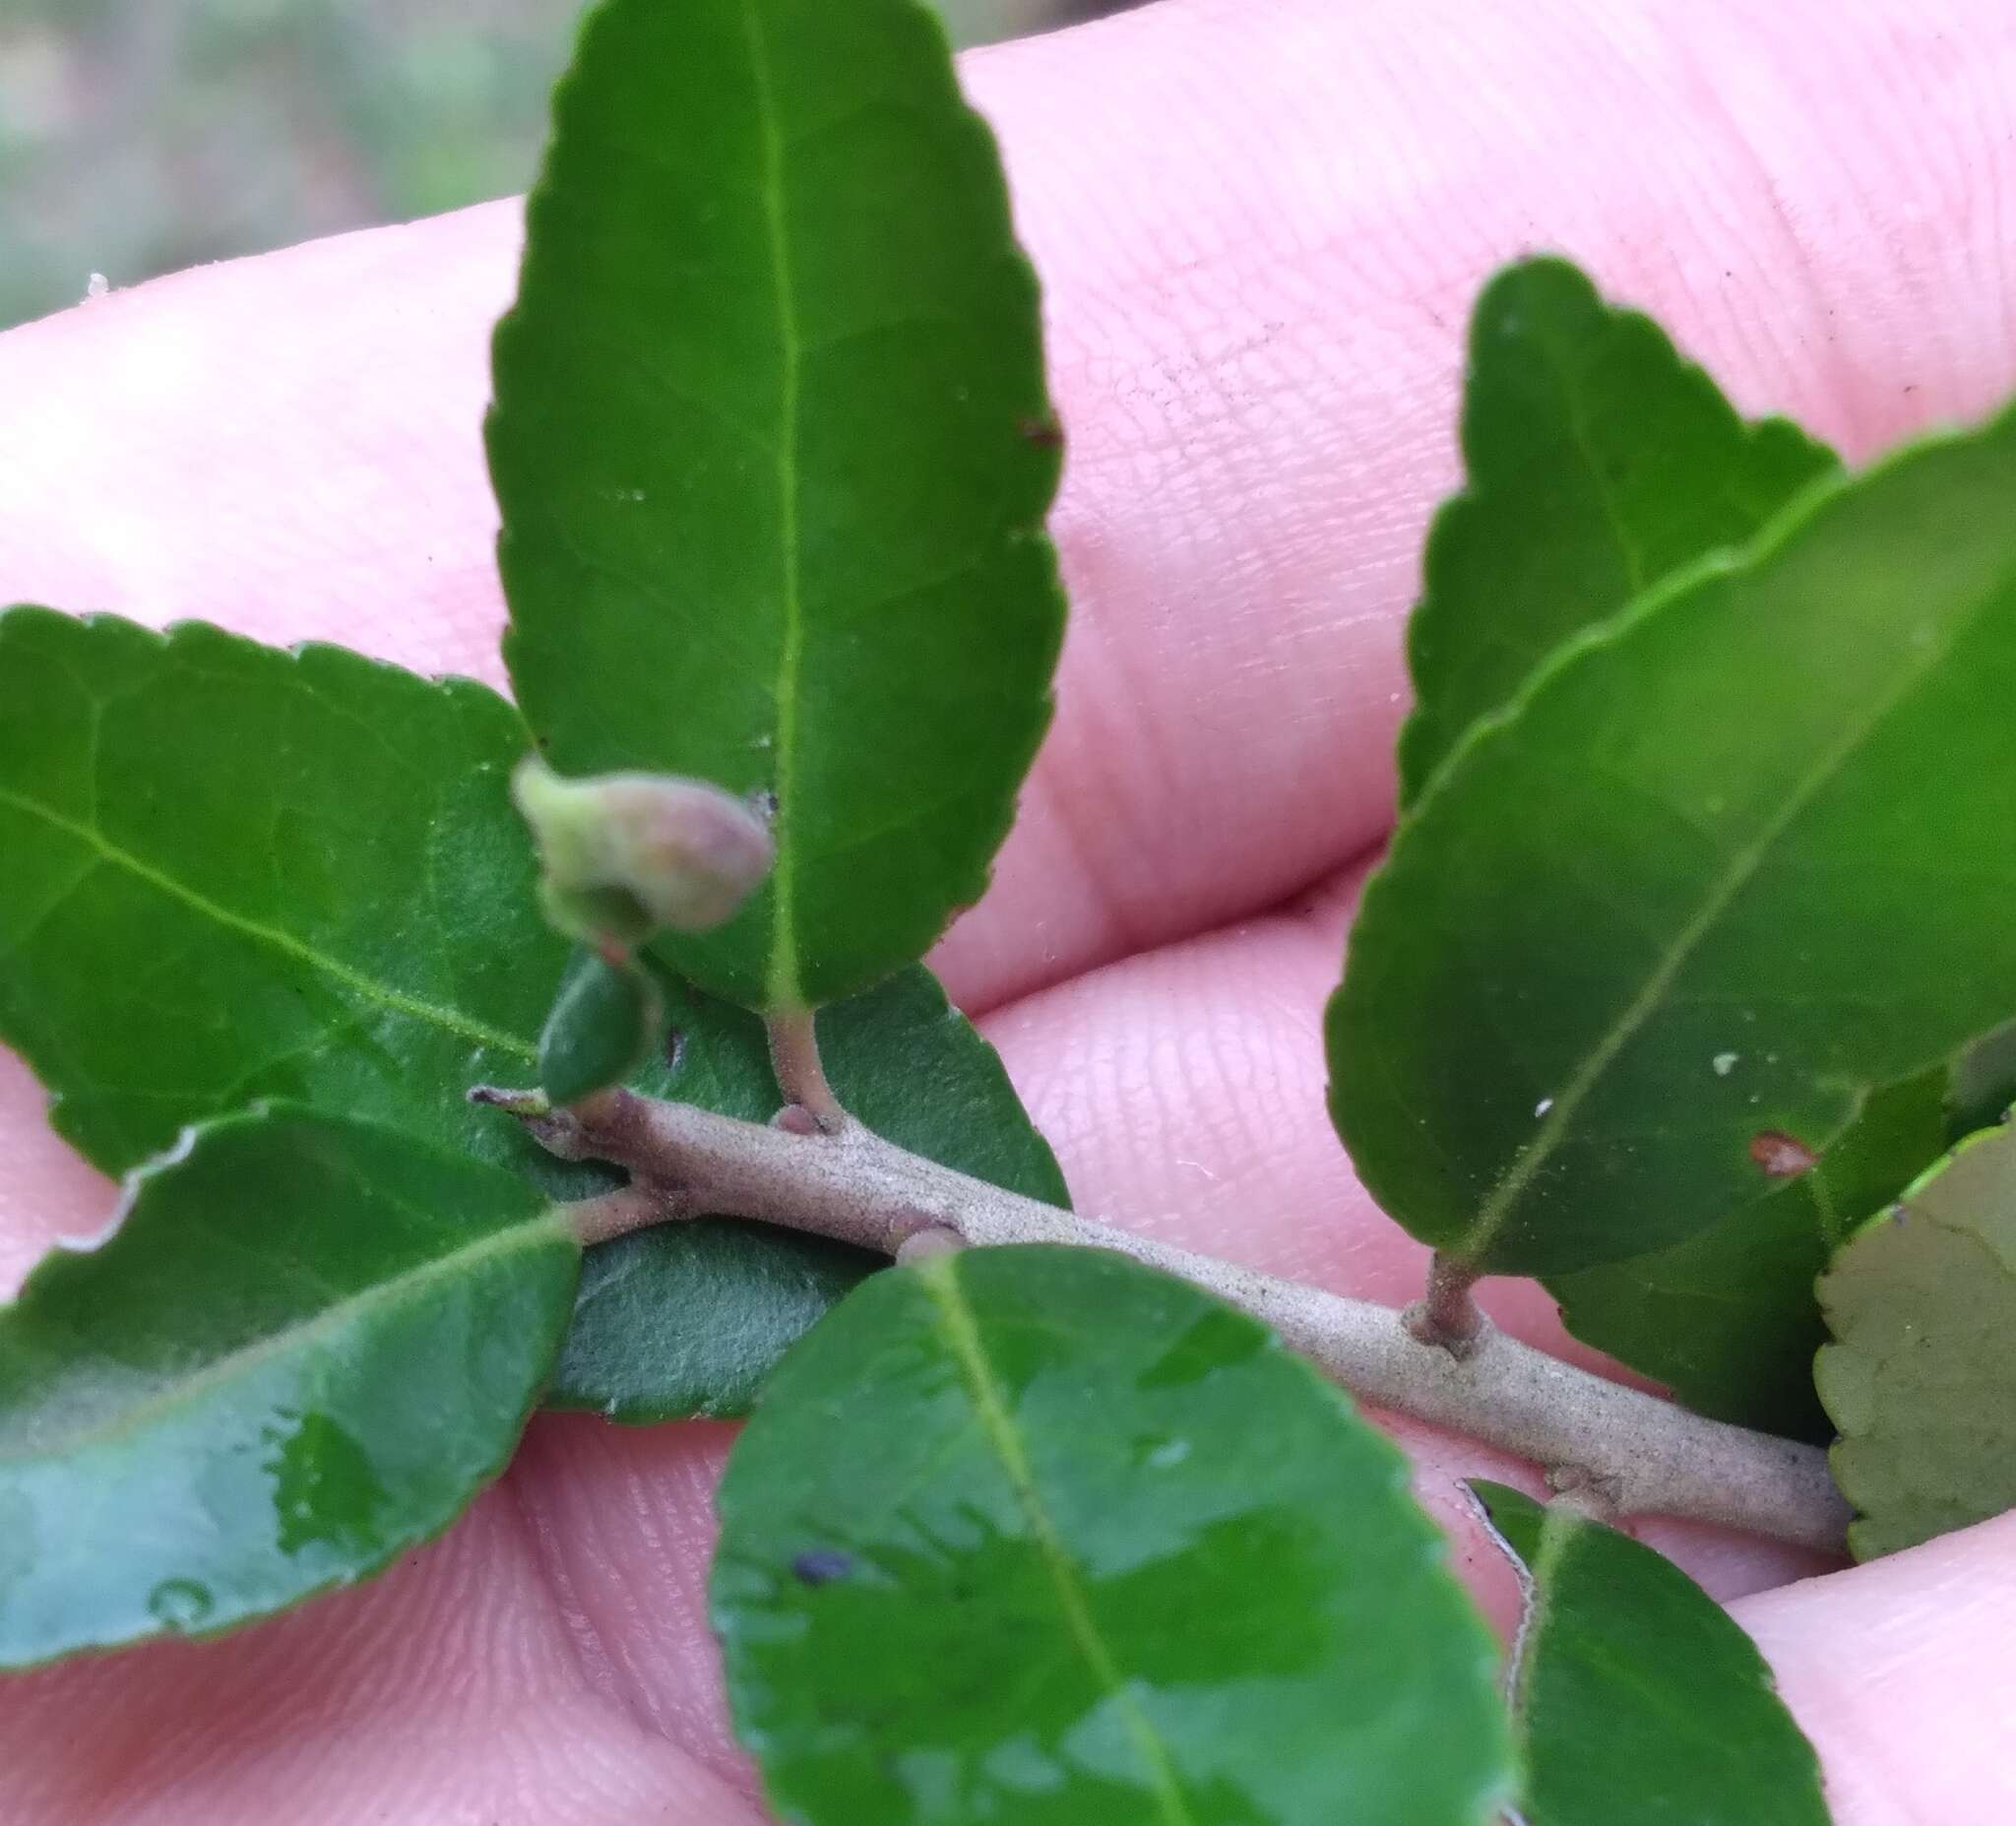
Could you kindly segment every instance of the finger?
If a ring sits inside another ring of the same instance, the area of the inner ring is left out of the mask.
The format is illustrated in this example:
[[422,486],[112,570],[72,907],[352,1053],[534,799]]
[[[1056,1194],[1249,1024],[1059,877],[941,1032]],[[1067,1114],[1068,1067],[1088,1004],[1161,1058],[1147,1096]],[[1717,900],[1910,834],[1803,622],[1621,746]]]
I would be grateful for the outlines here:
[[554,1588],[565,1608],[570,1633],[633,1716],[669,1738],[719,1780],[748,1794],[757,1793],[754,1771],[732,1735],[722,1678],[719,1649],[708,1625],[706,1591],[718,1529],[713,1496],[737,1428],[718,1423],[693,1423],[642,1429],[611,1426],[591,1417],[552,1415],[537,1417],[510,1477],[518,1498],[547,1547]]
[[[1076,607],[1056,724],[993,893],[941,954],[957,996],[976,1007],[1269,904],[1366,846],[1388,818],[1390,739],[1405,697],[1398,640],[1427,508],[1453,479],[1452,412],[1462,315],[1481,275],[1521,247],[1559,246],[1664,316],[1751,408],[1788,408],[1861,452],[1914,421],[1981,409],[2008,384],[2013,360],[1999,305],[2009,255],[1996,201],[2016,154],[1995,123],[2016,51],[2016,17],[1994,0],[1871,0],[1862,5],[1493,8],[1418,1],[1174,0],[1154,10],[973,59],[969,79],[1004,137],[1024,228],[1043,275],[1072,463],[1055,525]],[[487,325],[508,295],[517,213],[497,208],[192,276],[101,302],[0,342],[0,384],[13,433],[0,472],[0,574],[13,592],[159,618],[201,612],[275,638],[341,637],[412,663],[496,673],[492,517],[476,439]]]
[[1834,1826],[1949,1826],[2009,1819],[2016,1810],[2016,1759],[2010,1756],[2010,1694],[2016,1691],[2016,1516],[2009,1516],[1857,1569],[1744,1600],[1732,1607],[1777,1671],[1781,1692],[1822,1756]]

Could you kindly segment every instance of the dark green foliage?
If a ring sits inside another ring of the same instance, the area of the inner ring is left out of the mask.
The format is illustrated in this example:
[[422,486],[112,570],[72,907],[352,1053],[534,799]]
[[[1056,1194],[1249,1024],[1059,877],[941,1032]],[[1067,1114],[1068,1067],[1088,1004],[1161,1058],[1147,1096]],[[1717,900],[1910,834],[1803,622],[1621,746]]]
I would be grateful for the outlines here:
[[[507,1118],[467,1106],[464,1092],[482,1080],[529,1083],[539,1073],[540,1034],[570,1020],[545,1008],[569,948],[539,917],[531,846],[507,789],[525,735],[508,704],[470,681],[429,682],[330,647],[287,654],[195,623],[162,637],[107,616],[85,621],[25,607],[0,616],[0,1038],[21,1047],[54,1097],[56,1125],[96,1165],[117,1172],[172,1143],[180,1127],[268,1096],[380,1121],[531,1174],[554,1196],[580,1196],[609,1183],[604,1173],[551,1163]],[[613,1306],[592,1302],[559,1375],[560,1399],[646,1418],[738,1411],[851,1255],[792,1233],[742,1225],[703,1235],[683,1226],[614,1247],[631,1295],[662,1301],[660,1325],[613,1342],[603,1328]],[[917,1152],[1059,1203],[1064,1186],[993,1055],[920,968],[821,1018],[835,1079],[867,1118]],[[653,990],[677,1036],[676,1053],[656,1046],[630,1078],[638,1088],[760,1121],[779,1101],[759,1022],[660,976]],[[610,1275],[598,1256],[584,1289],[599,1296]],[[702,1316],[666,1332],[672,1309]]]
[[1339,1395],[1254,1322],[1192,1288],[1102,1251],[1016,1248],[966,1251],[878,1277],[858,1290],[785,1360],[730,1461],[712,1596],[737,1726],[782,1815],[814,1826],[962,1826],[980,1818],[1047,1826],[1335,1826],[1341,1810],[1384,1826],[1479,1826],[1511,1778],[1488,1636],[1443,1565],[1443,1543],[1408,1494],[1404,1461]]
[[1546,1509],[1504,1485],[1475,1480],[1470,1486],[1528,1584],[1528,1606],[1517,1643],[1512,1694],[1526,1773],[1519,1813],[1532,1826],[1829,1826],[1816,1756],[1776,1695],[1770,1670],[1742,1629],[1671,1562],[1628,1538],[1558,1503]]
[[1418,1238],[1491,1273],[1563,1273],[1672,1246],[1758,1199],[1831,1147],[1867,1092],[1933,1064],[2006,1018],[2016,989],[2016,821],[2007,816],[2016,751],[2016,525],[2000,508],[2016,490],[2016,414],[1974,433],[1929,441],[1806,501],[1746,558],[1707,560],[1544,664],[1504,719],[1474,729],[1400,833],[1361,906],[1328,1025],[1333,1111],[1368,1190]]
[[1835,1433],[1813,1388],[1813,1358],[1826,1334],[1814,1286],[1833,1251],[1859,1223],[1882,1208],[1945,1146],[1948,1072],[1937,1069],[1877,1092],[1815,1168],[1668,1251],[1547,1280],[1569,1332],[1664,1383],[1687,1406],[1718,1418],[1825,1444]]
[[0,614],[0,1038],[20,1050],[54,1096],[53,1124],[94,1164],[117,1173],[172,1144],[181,1128],[272,1096],[394,1123],[435,1141],[513,1161],[525,1147],[462,1103],[471,1083],[531,1078],[537,1036],[566,948],[538,919],[531,849],[508,797],[508,775],[527,738],[509,704],[469,680],[429,681],[331,646],[284,653],[199,623],[160,635],[108,616],[78,620],[33,607]]
[[446,1526],[508,1460],[569,1318],[579,1253],[549,1203],[520,1177],[375,1125],[279,1107],[201,1129],[183,1155],[139,1176],[119,1233],[94,1253],[52,1255],[0,1316],[0,1668],[26,1667],[77,1650],[223,1630],[373,1572]]
[[517,304],[498,329],[489,453],[504,522],[500,559],[513,618],[505,649],[517,691],[549,761],[568,776],[638,767],[774,798],[778,859],[768,887],[722,932],[662,941],[684,975],[718,994],[766,1011],[805,1009],[848,996],[923,954],[954,911],[977,899],[1047,716],[1064,607],[1041,525],[1061,463],[1043,378],[1035,282],[1015,244],[991,137],[959,96],[937,22],[912,0],[614,0],[594,16],[556,104],[555,138],[530,208],[530,242]]
[[1744,424],[1703,371],[1684,362],[1656,324],[1636,312],[1606,308],[1583,274],[1559,259],[1539,258],[1506,268],[1485,286],[1473,313],[1462,426],[1469,485],[1439,512],[1427,541],[1424,595],[1409,623],[1409,652],[1418,702],[1398,744],[1402,803],[1411,803],[1471,725],[1510,703],[1535,669],[1570,637],[1600,623],[1676,570],[1713,551],[1742,545],[1806,485],[1837,468],[1832,454],[1783,418]]

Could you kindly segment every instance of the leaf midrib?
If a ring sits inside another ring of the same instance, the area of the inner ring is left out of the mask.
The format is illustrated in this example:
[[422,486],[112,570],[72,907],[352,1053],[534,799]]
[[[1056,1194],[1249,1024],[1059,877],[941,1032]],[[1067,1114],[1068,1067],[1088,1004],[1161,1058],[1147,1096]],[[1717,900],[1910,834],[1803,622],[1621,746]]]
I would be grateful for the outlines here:
[[1128,1734],[1144,1761],[1165,1826],[1197,1826],[1180,1787],[1168,1747],[1130,1690],[1099,1629],[1075,1569],[1046,1507],[1020,1435],[986,1354],[974,1312],[957,1284],[956,1254],[921,1263],[918,1278],[934,1307],[935,1329],[959,1368],[981,1428],[1012,1484],[1057,1597],[1060,1611],[1085,1664],[1121,1714]]
[[500,1049],[530,1061],[536,1061],[536,1044],[456,1010],[420,999],[367,976],[281,928],[268,925],[230,910],[111,842],[100,830],[73,819],[10,789],[0,787],[0,803],[36,818],[87,847],[99,857],[224,927],[254,939],[314,970],[377,1005],[456,1035],[475,1044]]
[[[1927,645],[1916,665],[1903,667],[1891,689],[1878,695],[1865,717],[1849,722],[1844,734],[1795,784],[1779,810],[1765,821],[1752,842],[1738,849],[1695,914],[1677,932],[1637,994],[1587,1054],[1559,1092],[1542,1125],[1482,1204],[1459,1253],[1469,1259],[1481,1258],[1512,1216],[1529,1187],[1565,1136],[1579,1109],[1618,1055],[1659,1009],[1696,949],[1750,882],[1788,829],[1894,712],[1944,661],[1989,601],[2007,585],[2000,578],[1967,612],[1954,618],[1944,641]],[[1665,612],[1666,604],[1655,604],[1650,613]]]
[[[1572,445],[1581,461],[1600,513],[1620,559],[1625,576],[1626,592],[1615,607],[1621,607],[1647,587],[1646,565],[1632,531],[1628,528],[1604,464],[1599,460],[1580,378],[1573,365],[1570,351],[1554,341],[1552,319],[1544,317],[1536,326],[1534,343],[1557,382],[1565,408]],[[1599,302],[1597,308],[1602,321],[1602,335],[1612,338],[1619,328],[1619,315]],[[1669,347],[1665,352],[1669,365],[1678,367],[1678,356]],[[1530,658],[1535,650],[1531,642],[1523,650]]]
[[761,0],[744,0],[743,13],[755,98],[762,169],[759,186],[770,252],[781,357],[777,466],[782,565],[780,596],[783,629],[774,698],[775,862],[772,877],[772,938],[765,990],[771,1013],[795,1010],[801,1001],[795,932],[793,825],[798,700],[804,655],[799,539],[799,455],[803,339],[796,315],[794,272],[785,215],[784,176],[787,144],[778,114],[769,46],[760,15]]
[[[0,1465],[26,1464],[115,1441],[243,1374],[251,1374],[276,1357],[311,1347],[327,1334],[422,1295],[438,1282],[491,1259],[567,1237],[565,1216],[555,1207],[546,1207],[538,1215],[486,1235],[335,1302],[307,1320],[286,1327],[220,1356],[197,1371],[81,1430],[63,1433],[55,1448],[44,1445],[26,1451],[0,1451]],[[32,1299],[32,1284],[23,1299]]]
[[1556,1502],[1542,1507],[1540,1537],[1530,1565],[1502,1533],[1498,1533],[1524,1585],[1527,1606],[1512,1649],[1513,1669],[1508,1694],[1514,1715],[1522,1730],[1531,1714],[1533,1679],[1553,1608],[1552,1596],[1561,1569],[1579,1534],[1583,1519]]

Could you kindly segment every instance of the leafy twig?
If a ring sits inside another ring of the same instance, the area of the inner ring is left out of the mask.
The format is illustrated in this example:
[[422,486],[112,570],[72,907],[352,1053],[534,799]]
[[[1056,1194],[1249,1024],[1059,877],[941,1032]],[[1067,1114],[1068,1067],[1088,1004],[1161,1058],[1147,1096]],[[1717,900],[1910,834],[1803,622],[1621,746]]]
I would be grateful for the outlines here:
[[[1594,1490],[1618,1513],[1663,1513],[1707,1521],[1831,1552],[1841,1552],[1849,1515],[1819,1449],[1715,1421],[1562,1362],[1483,1324],[1463,1355],[1417,1341],[1392,1310],[1175,1249],[987,1184],[898,1148],[854,1122],[831,1134],[758,1124],[612,1090],[565,1110],[544,1111],[528,1124],[545,1147],[567,1159],[599,1159],[627,1167],[642,1183],[673,1191],[625,1208],[645,1224],[677,1210],[756,1219],[893,1254],[920,1232],[938,1230],[972,1245],[1049,1243],[1113,1249],[1197,1285],[1260,1318],[1327,1374],[1372,1403],[1469,1435],[1544,1465],[1555,1482]],[[599,1201],[594,1228],[602,1236],[619,1214]],[[510,1093],[472,1094],[511,1109]]]

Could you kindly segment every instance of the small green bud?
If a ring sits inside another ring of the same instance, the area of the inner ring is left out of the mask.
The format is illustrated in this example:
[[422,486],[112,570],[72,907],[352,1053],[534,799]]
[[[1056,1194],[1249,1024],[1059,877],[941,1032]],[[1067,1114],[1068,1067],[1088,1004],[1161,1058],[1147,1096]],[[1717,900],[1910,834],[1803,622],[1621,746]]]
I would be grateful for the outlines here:
[[630,1077],[661,1045],[664,1027],[663,1001],[646,969],[636,962],[619,962],[583,947],[570,962],[539,1039],[538,1064],[540,1086],[552,1104],[564,1106]]
[[514,798],[533,833],[544,869],[542,897],[549,919],[563,930],[594,941],[635,946],[660,927],[690,933],[710,930],[729,920],[766,877],[774,862],[774,846],[766,821],[754,807],[714,785],[686,779],[631,773],[564,781],[535,755],[521,765],[513,780]]

